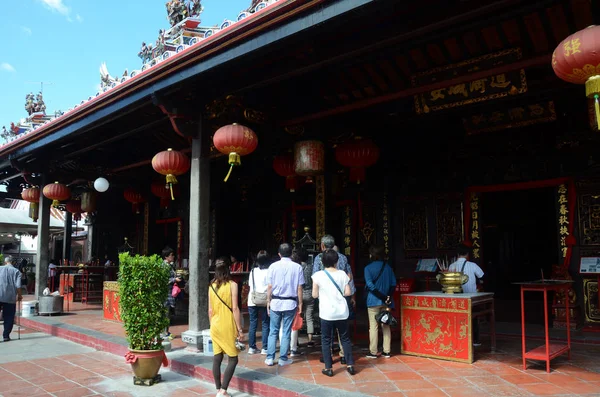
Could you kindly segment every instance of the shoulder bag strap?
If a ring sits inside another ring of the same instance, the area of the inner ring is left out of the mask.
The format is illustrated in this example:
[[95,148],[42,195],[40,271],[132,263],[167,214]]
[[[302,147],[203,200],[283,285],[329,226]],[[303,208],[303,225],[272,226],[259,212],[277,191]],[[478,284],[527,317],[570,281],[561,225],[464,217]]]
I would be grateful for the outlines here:
[[[384,270],[386,263],[387,262],[383,262],[382,265],[382,266],[377,276],[373,281],[373,284],[375,284],[381,276]],[[368,289],[371,293],[372,291],[368,288],[367,286],[367,291]]]
[[338,291],[339,291],[343,298],[344,296],[344,295],[337,283],[334,280],[328,271],[324,270],[325,273],[331,281],[336,287]]
[[465,258],[465,261],[462,266],[461,271],[461,273],[465,274],[464,273],[464,269],[466,265],[467,261]]
[[211,287],[214,293],[225,306],[232,312],[233,312],[231,307],[225,303],[221,297],[218,294],[214,287],[214,284],[211,283]]

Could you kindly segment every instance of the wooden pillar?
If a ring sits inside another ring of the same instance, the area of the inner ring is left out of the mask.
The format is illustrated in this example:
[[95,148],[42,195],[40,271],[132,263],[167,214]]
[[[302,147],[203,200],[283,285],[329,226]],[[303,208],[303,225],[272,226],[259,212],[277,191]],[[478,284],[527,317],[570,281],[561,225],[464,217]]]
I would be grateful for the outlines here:
[[325,220],[326,216],[325,211],[326,206],[325,191],[325,175],[319,175],[315,177],[316,199],[316,241],[320,242],[321,237],[325,234]]
[[35,299],[38,300],[47,285],[49,257],[49,236],[50,214],[50,209],[51,201],[42,194],[40,194],[39,204],[37,242],[37,255],[36,268],[35,291]]
[[71,247],[72,225],[72,215],[69,211],[65,211],[64,229],[63,238],[63,247],[62,256],[63,260],[68,262],[71,258]]
[[187,350],[199,352],[202,344],[201,331],[210,327],[208,315],[209,257],[210,235],[210,165],[207,153],[208,151],[207,134],[203,134],[201,121],[197,136],[192,141],[192,151],[190,184],[189,251],[189,319],[188,323],[189,329],[182,334],[182,340],[188,345]]

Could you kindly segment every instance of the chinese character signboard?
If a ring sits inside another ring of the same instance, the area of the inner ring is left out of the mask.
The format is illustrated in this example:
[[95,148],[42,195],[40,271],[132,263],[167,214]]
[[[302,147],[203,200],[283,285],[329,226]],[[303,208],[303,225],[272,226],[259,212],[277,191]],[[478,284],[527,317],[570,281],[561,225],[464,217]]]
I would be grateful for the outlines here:
[[471,301],[467,298],[439,296],[421,296],[408,294],[402,297],[401,313],[402,329],[402,338],[401,353],[406,354],[436,358],[469,363],[473,363],[473,356],[471,332]]
[[471,217],[470,223],[471,227],[470,234],[469,236],[472,243],[472,253],[474,259],[481,259],[481,236],[480,203],[480,196],[476,193],[471,193],[470,201]]
[[352,221],[351,223],[352,217],[352,211],[350,206],[345,206],[344,209],[344,234],[343,232],[344,237],[343,254],[350,258],[352,251],[352,247],[351,249],[352,241]]
[[119,301],[120,301],[118,289],[118,283],[115,281],[111,282],[104,282],[103,291],[103,318],[107,320],[111,320],[119,322],[122,322],[120,315]]
[[535,124],[554,121],[557,119],[553,101],[548,102],[521,106],[508,109],[501,109],[488,113],[473,115],[469,117],[463,118],[463,124],[468,135],[473,135],[481,133],[491,132],[513,128],[522,127]]
[[390,235],[389,237],[390,224],[389,213],[388,208],[387,193],[384,193],[383,201],[382,214],[383,238],[386,257],[389,257],[390,249]]
[[560,244],[561,257],[565,258],[567,254],[567,244],[566,240],[569,235],[569,216],[567,192],[567,187],[564,183],[558,186],[558,224]]
[[[416,113],[422,114],[456,107],[519,94],[527,92],[527,84],[525,70],[520,70],[494,75],[484,78],[463,83],[417,95],[414,97]],[[416,87],[468,75],[474,72],[489,69],[521,59],[520,49],[511,49],[476,58],[463,62],[434,69],[412,76],[412,85]]]

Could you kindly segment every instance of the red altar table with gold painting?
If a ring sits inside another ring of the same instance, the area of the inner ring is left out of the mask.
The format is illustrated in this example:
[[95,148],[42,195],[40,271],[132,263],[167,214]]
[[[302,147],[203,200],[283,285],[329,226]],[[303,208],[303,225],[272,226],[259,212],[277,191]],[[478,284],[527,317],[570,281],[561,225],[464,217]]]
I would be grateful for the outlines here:
[[104,319],[122,322],[120,315],[119,303],[118,282],[116,281],[105,281],[103,287],[103,315]]
[[418,292],[403,295],[401,299],[401,313],[402,337],[401,352],[404,354],[469,363],[474,361],[472,338],[472,323],[482,316],[489,316],[490,322],[491,348],[495,351],[495,326],[493,293],[473,293],[447,294],[440,292]]

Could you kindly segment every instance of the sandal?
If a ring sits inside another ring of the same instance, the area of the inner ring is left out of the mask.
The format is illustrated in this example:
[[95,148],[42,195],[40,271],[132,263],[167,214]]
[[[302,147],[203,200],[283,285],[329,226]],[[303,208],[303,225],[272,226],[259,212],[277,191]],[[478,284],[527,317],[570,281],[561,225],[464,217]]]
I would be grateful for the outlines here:
[[323,369],[322,371],[322,375],[323,374],[329,377],[333,377],[334,373],[333,375],[333,370],[331,369]]

